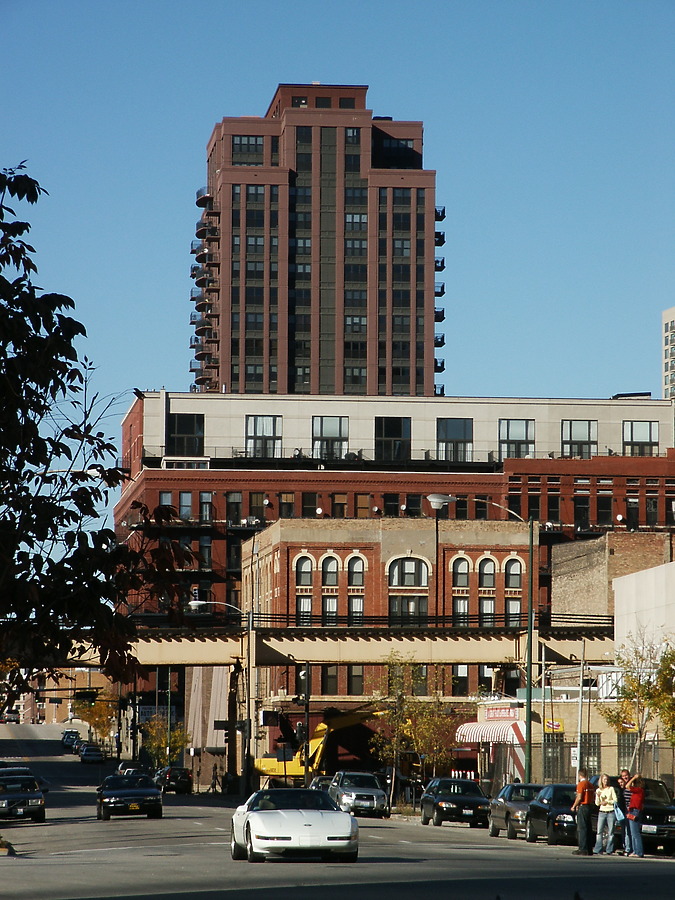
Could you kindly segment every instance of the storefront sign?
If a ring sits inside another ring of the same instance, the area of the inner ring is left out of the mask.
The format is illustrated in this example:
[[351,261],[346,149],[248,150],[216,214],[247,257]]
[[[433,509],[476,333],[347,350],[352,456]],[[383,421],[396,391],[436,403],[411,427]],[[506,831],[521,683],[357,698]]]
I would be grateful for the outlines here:
[[563,720],[557,719],[546,719],[544,723],[544,729],[545,733],[565,733],[564,724]]
[[518,720],[520,716],[518,707],[491,707],[487,706],[484,711],[485,713],[485,720]]

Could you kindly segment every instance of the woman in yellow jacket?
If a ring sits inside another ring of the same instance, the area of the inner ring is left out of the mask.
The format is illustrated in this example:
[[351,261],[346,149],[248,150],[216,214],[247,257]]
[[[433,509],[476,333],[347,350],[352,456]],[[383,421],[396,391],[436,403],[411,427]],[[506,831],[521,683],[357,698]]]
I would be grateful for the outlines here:
[[[593,853],[596,855],[604,853],[608,855],[612,854],[614,850],[614,841],[615,819],[614,807],[617,802],[617,795],[615,789],[611,786],[608,774],[601,774],[599,784],[596,790],[595,801],[599,808],[597,828],[597,838]],[[603,834],[606,829],[606,843],[603,849]]]

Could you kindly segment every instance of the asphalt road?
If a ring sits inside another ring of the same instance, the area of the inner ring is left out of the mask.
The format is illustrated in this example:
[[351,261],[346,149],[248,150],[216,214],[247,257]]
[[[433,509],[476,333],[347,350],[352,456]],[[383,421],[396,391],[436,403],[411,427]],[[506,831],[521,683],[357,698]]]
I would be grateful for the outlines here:
[[170,898],[174,900],[250,897],[274,900],[343,900],[451,897],[455,900],[598,900],[641,897],[646,892],[651,900],[672,897],[675,860],[663,857],[639,859],[573,857],[570,848],[489,838],[486,831],[445,823],[440,829],[395,817],[386,821],[361,820],[360,860],[355,864],[279,860],[254,865],[229,859],[230,798],[202,794],[184,798],[166,794],[164,819],[122,818],[100,823],[95,817],[93,789],[113,767],[83,766],[75,756],[61,753],[60,729],[52,726],[0,726],[0,759],[15,759],[30,763],[36,772],[51,781],[45,824],[0,823],[0,833],[16,847],[17,857],[0,857],[0,897],[16,900],[77,900],[84,898]]

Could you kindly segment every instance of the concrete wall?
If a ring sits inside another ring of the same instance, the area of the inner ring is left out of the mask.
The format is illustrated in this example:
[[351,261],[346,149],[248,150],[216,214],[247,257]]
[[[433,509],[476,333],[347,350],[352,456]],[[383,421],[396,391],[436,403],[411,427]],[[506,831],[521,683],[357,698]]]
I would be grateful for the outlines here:
[[657,643],[667,639],[675,641],[675,561],[669,563],[617,578],[613,582],[616,600],[615,621],[615,642],[617,647],[628,644],[636,635]]

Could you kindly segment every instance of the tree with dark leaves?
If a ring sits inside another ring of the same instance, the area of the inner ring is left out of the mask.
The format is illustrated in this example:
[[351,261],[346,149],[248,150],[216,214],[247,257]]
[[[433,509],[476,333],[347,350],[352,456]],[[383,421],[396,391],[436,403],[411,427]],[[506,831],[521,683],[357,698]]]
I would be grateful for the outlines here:
[[[111,405],[90,392],[92,365],[86,357],[80,357],[75,343],[85,337],[85,327],[70,315],[75,305],[68,296],[45,292],[35,285],[34,248],[26,241],[31,225],[18,219],[8,202],[36,203],[45,191],[20,165],[0,171],[0,711],[12,705],[43,674],[58,675],[61,668],[87,656],[112,677],[128,678],[135,666],[131,647],[135,626],[125,613],[127,597],[153,593],[171,597],[176,546],[165,542],[160,555],[139,543],[133,547],[115,540],[114,530],[102,526],[101,512],[108,500],[108,492],[121,484],[126,474],[115,465],[116,448],[101,427]],[[162,523],[174,513],[169,509],[151,511],[142,506],[139,516],[148,524]]]

